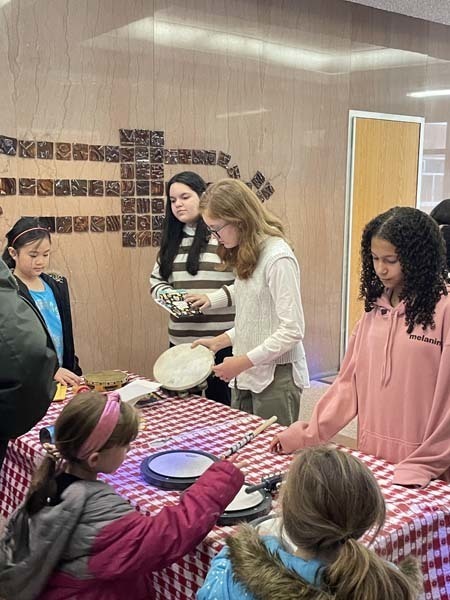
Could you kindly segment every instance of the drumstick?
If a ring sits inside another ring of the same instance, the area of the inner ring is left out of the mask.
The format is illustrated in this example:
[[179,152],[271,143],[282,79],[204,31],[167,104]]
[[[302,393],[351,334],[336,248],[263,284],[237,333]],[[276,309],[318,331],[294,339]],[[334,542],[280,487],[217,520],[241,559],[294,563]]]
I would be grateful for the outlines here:
[[237,452],[243,447],[255,438],[255,437],[277,421],[277,416],[273,416],[266,420],[253,431],[248,433],[237,443],[230,447],[227,451],[222,454],[220,458],[223,459],[227,458]]

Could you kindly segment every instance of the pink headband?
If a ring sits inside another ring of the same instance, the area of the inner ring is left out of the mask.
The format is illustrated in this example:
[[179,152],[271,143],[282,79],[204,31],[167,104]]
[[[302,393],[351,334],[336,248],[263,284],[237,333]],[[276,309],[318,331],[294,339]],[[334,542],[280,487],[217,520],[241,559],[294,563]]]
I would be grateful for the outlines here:
[[18,234],[12,241],[10,245],[12,247],[18,238],[26,233],[36,230],[41,230],[46,231],[50,236],[49,231],[49,230],[44,227],[38,226],[40,227],[35,227],[27,229]]
[[92,453],[100,450],[108,440],[113,432],[120,418],[120,397],[119,393],[115,391],[108,394],[106,403],[103,411],[96,425],[86,440],[81,447],[76,458],[83,460],[87,459]]

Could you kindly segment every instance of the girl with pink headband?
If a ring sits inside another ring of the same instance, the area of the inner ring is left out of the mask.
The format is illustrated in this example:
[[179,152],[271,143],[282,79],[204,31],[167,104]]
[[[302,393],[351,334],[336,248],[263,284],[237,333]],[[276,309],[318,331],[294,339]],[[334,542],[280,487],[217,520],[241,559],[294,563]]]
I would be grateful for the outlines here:
[[81,372],[74,346],[69,290],[67,280],[62,276],[44,272],[48,268],[51,243],[50,233],[44,222],[35,217],[21,217],[6,235],[7,243],[2,258],[13,272],[19,287],[19,292],[40,314],[52,339],[58,357],[59,367],[55,375],[55,380],[62,384],[69,385],[79,385]]
[[9,518],[0,545],[0,588],[2,597],[8,600],[60,600],[64,598],[82,598],[86,600],[140,600],[154,598],[151,573],[164,568],[194,549],[214,526],[216,521],[243,485],[244,476],[235,465],[227,461],[216,462],[181,496],[179,504],[165,507],[156,516],[146,516],[138,512],[108,484],[97,479],[98,473],[114,473],[125,459],[130,443],[137,437],[139,417],[135,408],[121,401],[117,392],[105,396],[97,392],[84,392],[76,395],[63,409],[55,424],[55,445],[47,445],[47,455],[35,474],[24,504]]

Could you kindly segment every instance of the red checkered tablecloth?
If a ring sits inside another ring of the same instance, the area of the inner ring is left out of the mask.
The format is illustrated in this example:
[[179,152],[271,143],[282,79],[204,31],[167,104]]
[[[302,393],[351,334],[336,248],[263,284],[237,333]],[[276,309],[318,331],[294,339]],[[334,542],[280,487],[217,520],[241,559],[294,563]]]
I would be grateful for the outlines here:
[[[114,475],[102,477],[142,513],[155,515],[163,506],[178,503],[179,492],[160,490],[149,485],[140,477],[140,465],[143,459],[157,451],[175,449],[201,449],[217,455],[228,448],[260,423],[262,419],[196,396],[184,398],[168,398],[142,407],[144,427],[129,453],[126,461]],[[388,505],[388,518],[383,531],[377,539],[375,549],[381,556],[395,563],[412,553],[421,560],[424,576],[424,599],[450,599],[450,487],[439,481],[433,482],[424,490],[414,490],[390,485],[393,467],[386,462],[354,451],[350,451],[366,463],[376,476],[383,490]],[[42,455],[38,437],[39,429],[54,422],[62,407],[62,403],[53,403],[44,419],[33,429],[10,444],[4,466],[0,474],[0,512],[6,517],[22,501],[30,482],[32,469]],[[196,550],[160,572],[153,574],[157,600],[193,599],[207,572],[210,561],[223,545],[225,536],[232,531],[232,527],[216,527]],[[263,476],[287,470],[292,457],[272,455],[268,451],[268,443],[279,426],[273,426],[240,451],[240,457],[248,462],[246,482],[258,483]]]

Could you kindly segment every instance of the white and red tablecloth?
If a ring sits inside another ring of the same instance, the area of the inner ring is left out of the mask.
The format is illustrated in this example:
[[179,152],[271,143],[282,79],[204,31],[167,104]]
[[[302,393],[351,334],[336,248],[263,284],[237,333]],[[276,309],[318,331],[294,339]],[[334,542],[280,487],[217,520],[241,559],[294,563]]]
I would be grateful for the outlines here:
[[[261,419],[216,403],[205,398],[191,396],[186,398],[170,398],[145,406],[142,410],[144,426],[128,455],[127,460],[115,474],[102,477],[110,483],[139,510],[146,514],[156,514],[164,505],[178,503],[179,492],[160,490],[149,485],[140,477],[140,464],[144,458],[157,451],[175,449],[200,449],[219,455],[260,423]],[[370,467],[382,487],[388,507],[388,518],[383,531],[377,538],[375,549],[381,556],[395,563],[412,553],[421,560],[424,576],[424,599],[450,599],[450,487],[439,481],[433,482],[424,490],[413,490],[391,485],[392,466],[384,461],[351,450]],[[62,407],[62,403],[53,403],[44,419],[33,429],[10,444],[5,462],[0,475],[0,513],[7,517],[23,499],[30,482],[32,469],[42,455],[38,434],[41,427],[53,423]],[[193,599],[207,572],[210,561],[223,545],[225,536],[233,530],[229,527],[216,527],[196,550],[168,568],[154,575],[154,582],[158,600]],[[278,427],[273,426],[240,451],[240,457],[248,462],[246,482],[258,483],[263,476],[287,470],[292,457],[271,455],[268,451],[269,442]]]

